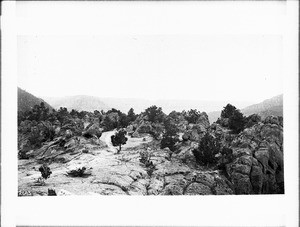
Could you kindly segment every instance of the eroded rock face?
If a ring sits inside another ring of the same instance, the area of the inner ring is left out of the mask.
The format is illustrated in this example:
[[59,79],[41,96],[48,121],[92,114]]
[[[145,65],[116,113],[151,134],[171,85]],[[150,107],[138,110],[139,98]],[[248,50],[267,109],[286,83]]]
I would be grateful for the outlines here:
[[82,133],[83,136],[87,138],[91,138],[93,137],[97,138],[97,139],[101,137],[103,130],[104,129],[100,128],[99,123],[95,123],[91,124],[87,127],[86,128]]
[[205,128],[208,128],[210,125],[208,116],[206,112],[202,112],[201,114],[200,112],[200,115],[197,121],[197,125],[201,125]]
[[260,123],[256,124],[250,128],[247,128],[241,133],[230,143],[229,143],[234,152],[233,155],[233,162],[226,164],[226,171],[230,180],[233,184],[236,194],[263,194],[284,193],[283,164],[283,129],[281,125],[281,122],[278,117],[270,117],[265,120],[264,123]]

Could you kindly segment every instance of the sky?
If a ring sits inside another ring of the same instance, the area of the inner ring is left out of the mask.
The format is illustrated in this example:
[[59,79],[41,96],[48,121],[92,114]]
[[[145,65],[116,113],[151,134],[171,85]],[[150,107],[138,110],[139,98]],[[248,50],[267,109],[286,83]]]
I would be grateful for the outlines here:
[[220,100],[224,99],[256,101],[282,93],[282,41],[280,37],[234,36],[213,37],[207,36],[95,36],[91,37],[57,36],[18,36],[18,86],[40,96],[56,97],[70,95],[90,95],[102,97],[117,97],[159,99],[187,99]]
[[[185,31],[169,34],[154,32],[121,32],[117,33],[93,28],[90,32],[84,32],[73,34],[33,32],[34,34],[19,32],[17,40],[18,86],[39,97],[55,97],[75,95],[89,95],[102,97],[160,99],[173,99],[247,101],[255,103],[277,95],[283,93],[283,37],[279,34],[265,34],[261,32],[250,34],[229,33],[227,34],[206,32],[192,34]],[[19,10],[24,17],[24,7],[20,6]],[[52,23],[59,32],[59,23]],[[32,26],[26,24],[27,28],[34,30]],[[128,26],[128,20],[125,25]]]

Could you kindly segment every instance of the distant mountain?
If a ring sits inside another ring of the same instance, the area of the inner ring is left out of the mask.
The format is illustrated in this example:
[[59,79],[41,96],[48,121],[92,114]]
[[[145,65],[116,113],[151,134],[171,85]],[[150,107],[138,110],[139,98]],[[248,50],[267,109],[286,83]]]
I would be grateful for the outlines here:
[[[252,114],[257,114],[264,118],[270,115],[279,116],[283,116],[283,94],[279,95],[263,101],[263,102],[245,107],[246,108],[241,109],[241,112],[246,116],[248,116]],[[212,123],[216,121],[220,116],[222,107],[220,111],[216,111],[210,112],[208,114],[210,123]],[[234,104],[238,109],[239,107],[240,106]]]
[[[167,114],[174,110],[180,112],[184,110],[196,109],[202,112],[204,111],[207,112],[222,109],[226,102],[222,101],[214,101],[192,100],[180,100],[162,99],[156,100],[125,98],[100,98],[105,104],[109,106],[120,110],[123,112],[127,112],[131,107],[134,109],[135,113],[139,113],[143,111],[152,105],[155,105],[162,108],[163,111]],[[237,102],[237,105],[246,106],[250,104],[249,102]]]
[[44,97],[45,100],[52,105],[55,109],[59,109],[61,107],[65,107],[70,111],[73,109],[79,111],[87,111],[92,112],[95,110],[101,111],[102,110],[106,111],[107,110],[111,108],[105,104],[100,98],[91,96],[82,95],[78,95],[76,96],[70,96],[59,98],[48,97]]
[[241,110],[243,111],[244,115],[248,116],[255,113],[259,114],[262,118],[264,118],[270,115],[281,116],[283,116],[283,94],[279,95],[263,101],[263,102],[249,106]]
[[41,102],[44,102],[46,107],[50,109],[53,109],[49,104],[42,99],[35,96],[22,89],[18,87],[18,111],[19,111],[23,112],[28,111],[34,107],[36,105],[40,105]]
[[[192,100],[167,100],[162,99],[158,100],[153,100],[134,98],[117,98],[97,97],[91,96],[79,95],[77,96],[60,97],[56,98],[44,97],[45,100],[57,109],[61,107],[65,107],[69,110],[74,109],[81,111],[82,110],[90,111],[99,110],[108,110],[114,108],[126,113],[128,112],[130,108],[134,109],[135,113],[140,113],[152,105],[155,105],[159,107],[162,107],[163,111],[167,114],[174,110],[177,111],[181,111],[185,110],[196,109],[202,112],[208,112],[217,110],[221,110],[227,103],[226,101],[214,101]],[[234,102],[234,105],[244,107],[249,105],[249,102]]]

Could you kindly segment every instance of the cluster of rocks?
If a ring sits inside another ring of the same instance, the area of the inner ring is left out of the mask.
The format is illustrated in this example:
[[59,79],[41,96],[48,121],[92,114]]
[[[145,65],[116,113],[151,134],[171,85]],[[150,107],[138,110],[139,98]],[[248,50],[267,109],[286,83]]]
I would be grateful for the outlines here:
[[[27,159],[31,157],[41,161],[51,161],[68,162],[75,154],[82,153],[86,153],[90,150],[94,150],[106,146],[98,139],[101,137],[103,129],[100,127],[98,122],[95,122],[88,118],[84,120],[77,118],[73,118],[61,124],[58,120],[52,123],[48,121],[41,121],[39,122],[26,120],[21,122],[18,128],[18,142],[19,158]],[[41,141],[37,146],[35,141]],[[48,133],[52,133],[51,137],[50,139]]]
[[[76,161],[93,165],[93,174],[83,181],[81,187],[90,188],[95,193],[107,195],[123,194],[128,195],[216,195],[239,194],[267,194],[284,193],[283,131],[283,121],[281,117],[269,116],[263,120],[257,115],[248,116],[244,131],[234,135],[227,125],[226,119],[222,119],[217,123],[210,125],[207,114],[202,112],[195,123],[189,123],[184,116],[179,114],[172,119],[178,128],[180,139],[178,149],[172,153],[168,148],[160,149],[159,142],[165,130],[163,123],[151,122],[141,114],[135,121],[128,126],[126,130],[129,136],[129,142],[142,140],[146,133],[157,139],[147,145],[124,149],[121,153],[116,155],[107,149],[107,144],[100,140],[103,131],[98,122],[87,117],[83,119],[71,119],[62,125],[58,122],[52,124],[48,122],[23,121],[19,128],[19,150],[25,152],[28,157],[32,157],[39,162],[73,163],[76,156]],[[226,148],[233,152],[227,155],[219,154],[219,161],[215,166],[205,167],[196,162],[192,151],[197,147],[199,142],[206,133],[219,140],[222,148]],[[50,141],[44,141],[39,148],[32,147],[29,140],[25,135],[36,132],[42,136],[44,129],[51,129],[54,133],[54,139]],[[146,162],[142,162],[141,155],[150,146],[151,158]],[[90,153],[94,150],[100,151],[96,156]],[[117,116],[114,112],[109,117]],[[55,179],[49,178],[50,182]]]
[[[243,130],[239,135],[231,135],[229,130],[221,127],[220,125],[212,125],[212,133],[221,138],[222,145],[229,148],[233,151],[230,163],[226,163],[226,167],[225,171],[234,188],[236,194],[263,194],[284,193],[284,178],[283,145],[283,131],[282,118],[279,117],[269,116],[265,120],[258,122],[252,126]],[[257,115],[251,117],[258,119]]]
[[[182,140],[189,141],[187,140],[194,141],[199,141],[203,136],[209,127],[210,125],[209,121],[208,116],[205,112],[201,112],[196,123],[190,123],[186,120],[182,114],[178,113],[176,117],[172,118],[172,120],[176,125],[180,134]],[[146,134],[150,134],[157,139],[161,139],[164,131],[163,123],[155,123],[148,121],[145,116],[140,116],[132,124],[127,127],[128,134],[134,137],[142,137]]]

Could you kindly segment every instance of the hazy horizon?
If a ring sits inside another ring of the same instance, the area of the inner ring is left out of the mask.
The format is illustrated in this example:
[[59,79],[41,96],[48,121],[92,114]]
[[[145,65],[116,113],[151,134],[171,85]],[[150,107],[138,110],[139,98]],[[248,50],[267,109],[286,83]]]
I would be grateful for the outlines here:
[[31,92],[39,97],[53,97],[72,96],[80,94],[99,97],[126,98],[140,98],[149,100],[170,99],[179,100],[242,101],[255,103],[282,93],[282,38],[278,36],[232,36],[174,35],[170,36],[162,35],[125,36],[116,35],[112,36],[18,36],[18,86]]
[[[167,114],[174,110],[179,111],[185,110],[196,109],[202,112],[212,113],[213,112],[218,112],[222,110],[224,106],[225,106],[229,103],[235,106],[239,109],[242,109],[251,105],[260,103],[265,100],[274,97],[269,97],[265,99],[258,102],[239,101],[217,100],[187,100],[165,99],[160,99],[154,100],[139,98],[131,98],[117,97],[119,98],[111,97],[106,97],[83,95],[73,95],[75,96],[51,97],[47,97],[43,96],[41,97],[37,96],[42,99],[55,108],[59,108],[58,103],[66,103],[67,98],[84,97],[92,97],[98,99],[106,105],[107,109],[115,108],[120,110],[123,112],[127,112],[130,108],[134,108],[135,112],[139,113],[143,111],[148,107],[152,105],[155,105],[163,108],[163,111]],[[62,105],[62,107],[66,107],[73,104],[67,103],[66,106]],[[74,103],[74,99],[71,99],[71,103]],[[37,95],[32,93],[32,94],[36,96]],[[275,96],[276,96],[283,95],[281,94]],[[27,89],[26,91],[30,93]]]

